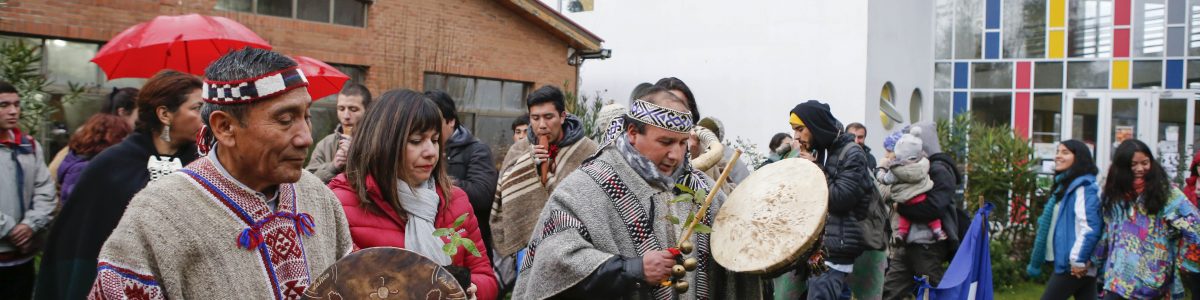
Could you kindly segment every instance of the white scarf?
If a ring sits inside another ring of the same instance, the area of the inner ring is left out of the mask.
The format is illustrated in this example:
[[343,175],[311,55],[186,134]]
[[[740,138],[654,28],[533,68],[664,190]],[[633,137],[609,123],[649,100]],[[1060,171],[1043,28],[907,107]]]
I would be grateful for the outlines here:
[[441,250],[445,244],[441,238],[433,235],[435,230],[434,221],[438,211],[439,197],[434,188],[434,180],[431,178],[415,189],[403,181],[398,181],[398,193],[400,204],[408,214],[405,230],[405,248],[427,257],[440,265],[448,265],[452,263],[452,259]]

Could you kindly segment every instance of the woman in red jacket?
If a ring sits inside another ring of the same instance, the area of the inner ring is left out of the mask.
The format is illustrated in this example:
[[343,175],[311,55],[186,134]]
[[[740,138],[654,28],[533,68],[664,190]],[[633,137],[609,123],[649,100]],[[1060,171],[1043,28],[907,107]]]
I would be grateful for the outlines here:
[[[422,94],[409,90],[393,90],[384,94],[361,121],[352,141],[345,173],[338,176],[329,184],[343,206],[348,219],[352,238],[357,246],[363,248],[383,246],[400,247],[419,253],[442,265],[455,265],[471,270],[471,286],[467,288],[469,297],[485,300],[496,299],[498,292],[498,286],[470,203],[464,191],[452,185],[446,174],[445,156],[439,135],[443,122],[437,106]],[[451,228],[456,219],[463,214],[469,215],[465,223],[456,229],[460,235],[473,241],[482,255],[474,256],[461,246],[455,255],[449,257],[442,249],[449,239],[434,236],[433,232],[438,228]]]

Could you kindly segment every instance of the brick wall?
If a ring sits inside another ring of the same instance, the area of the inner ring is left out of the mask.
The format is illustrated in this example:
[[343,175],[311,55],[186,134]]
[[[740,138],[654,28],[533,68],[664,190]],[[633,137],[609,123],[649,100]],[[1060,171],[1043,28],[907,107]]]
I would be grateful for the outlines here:
[[105,42],[126,28],[157,16],[193,13],[223,16],[238,21],[257,33],[283,54],[310,56],[327,62],[368,66],[367,84],[376,96],[388,89],[399,88],[422,89],[424,71],[531,82],[538,86],[545,84],[561,85],[565,81],[576,87],[576,68],[566,64],[567,44],[497,2],[489,0],[378,0],[368,9],[367,26],[363,28],[225,11],[214,10],[217,0],[9,0],[6,8],[0,8],[0,32]]

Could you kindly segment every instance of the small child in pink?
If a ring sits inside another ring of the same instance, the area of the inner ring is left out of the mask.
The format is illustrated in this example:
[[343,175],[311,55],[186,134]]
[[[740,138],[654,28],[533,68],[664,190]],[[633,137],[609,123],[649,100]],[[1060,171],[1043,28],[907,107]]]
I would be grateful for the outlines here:
[[[890,190],[890,199],[902,205],[914,205],[926,201],[926,192],[932,189],[933,183],[929,176],[930,163],[922,149],[921,128],[913,127],[896,142],[894,149],[895,158],[885,163],[883,168],[877,176],[883,184],[888,185]],[[904,242],[907,238],[912,224],[908,219],[902,216],[898,216],[899,221],[898,229],[893,236],[893,243],[899,244]],[[935,219],[926,224],[933,232],[937,240],[945,240],[947,237],[944,231],[940,220]]]

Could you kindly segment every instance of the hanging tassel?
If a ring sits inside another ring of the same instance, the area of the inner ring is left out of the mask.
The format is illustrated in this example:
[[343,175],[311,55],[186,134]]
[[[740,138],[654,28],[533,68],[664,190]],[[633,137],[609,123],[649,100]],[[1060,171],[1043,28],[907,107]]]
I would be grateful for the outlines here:
[[211,150],[211,146],[215,143],[215,138],[211,137],[210,130],[207,125],[202,125],[201,129],[197,133],[196,140],[196,144],[198,152],[200,156],[205,156]]
[[293,220],[297,230],[304,234],[308,236],[312,236],[315,232],[313,219],[309,214],[305,213],[301,213],[292,215]]
[[257,247],[261,244],[263,239],[257,228],[249,227],[242,231],[238,239],[238,243],[240,247],[249,250]]

